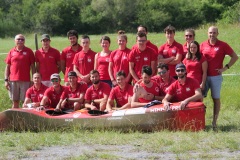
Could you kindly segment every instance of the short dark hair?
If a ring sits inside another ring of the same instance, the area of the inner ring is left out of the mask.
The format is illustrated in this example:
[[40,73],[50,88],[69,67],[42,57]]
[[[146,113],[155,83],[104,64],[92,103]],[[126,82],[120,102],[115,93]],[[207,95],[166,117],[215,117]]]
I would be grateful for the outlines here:
[[77,40],[78,38],[78,32],[75,30],[69,30],[67,33],[67,37],[69,38],[71,36],[76,36]]
[[167,64],[163,63],[159,63],[157,67],[158,68],[164,69],[165,68],[167,70],[169,70],[169,68]]
[[107,36],[103,36],[100,41],[100,43],[104,40],[108,41],[110,45],[111,41],[110,38]]
[[123,30],[119,30],[118,33],[118,35],[125,34],[125,31]]
[[87,35],[83,35],[82,34],[81,39],[89,39],[90,41],[90,37]]
[[136,40],[138,37],[146,37],[147,40],[147,35],[145,33],[141,32],[137,32]]
[[143,27],[147,33],[148,31],[148,30],[146,26],[140,25],[137,27],[137,31],[139,27]]
[[97,73],[99,76],[99,72],[96,70],[91,70],[90,73],[90,75]]
[[126,78],[126,73],[122,70],[116,73],[116,77],[122,76]]
[[175,33],[175,27],[171,26],[173,25],[169,25],[164,29],[164,33],[168,32],[170,33],[174,32],[172,33]]
[[142,74],[145,73],[150,76],[152,75],[152,68],[150,66],[146,65],[145,64],[142,68]]

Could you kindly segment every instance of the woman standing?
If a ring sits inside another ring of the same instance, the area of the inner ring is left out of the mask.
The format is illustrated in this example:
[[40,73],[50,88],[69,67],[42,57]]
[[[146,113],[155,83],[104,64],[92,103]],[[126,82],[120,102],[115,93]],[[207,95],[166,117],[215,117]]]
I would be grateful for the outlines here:
[[108,68],[109,64],[110,56],[111,51],[109,50],[110,44],[110,38],[107,36],[103,36],[100,41],[101,47],[102,47],[102,51],[96,54],[95,57],[94,69],[97,70],[98,70],[100,76],[100,80],[107,83],[112,87],[112,83],[110,79],[109,73],[108,72]]
[[200,48],[198,42],[194,41],[191,41],[189,45],[188,52],[185,59],[183,60],[183,64],[185,64],[187,71],[187,76],[197,80],[199,82],[201,90],[203,91],[204,90],[207,74],[207,69],[208,65],[206,59],[200,52]]
[[116,78],[116,73],[122,70],[126,75],[127,76],[126,78],[127,82],[130,82],[131,80],[131,75],[129,71],[129,54],[131,50],[127,48],[127,36],[126,36],[124,31],[120,30],[118,33],[117,42],[119,47],[111,53],[109,66],[108,70],[113,86],[115,86],[117,85]]
[[195,33],[194,29],[186,29],[185,32],[185,39],[186,41],[183,45],[183,53],[182,60],[184,60],[186,56],[186,55],[188,52],[189,45],[193,40],[194,42],[195,37]]

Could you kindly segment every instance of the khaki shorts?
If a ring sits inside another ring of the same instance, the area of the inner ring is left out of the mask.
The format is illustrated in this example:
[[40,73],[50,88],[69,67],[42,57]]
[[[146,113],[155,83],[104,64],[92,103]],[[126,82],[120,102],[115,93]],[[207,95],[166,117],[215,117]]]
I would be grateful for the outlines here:
[[26,92],[27,90],[30,86],[30,82],[16,81],[10,81],[9,84],[10,82],[10,86],[9,95],[10,99],[14,101],[24,101]]

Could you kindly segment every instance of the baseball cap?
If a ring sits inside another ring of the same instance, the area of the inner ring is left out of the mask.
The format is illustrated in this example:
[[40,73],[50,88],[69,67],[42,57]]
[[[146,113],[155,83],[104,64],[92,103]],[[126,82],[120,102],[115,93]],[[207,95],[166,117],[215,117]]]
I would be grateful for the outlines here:
[[72,71],[71,70],[68,74],[68,78],[69,76],[73,76],[77,77],[77,76],[76,72]]
[[185,65],[181,63],[179,64],[177,64],[175,68],[175,69],[179,68],[183,68],[186,69]]
[[55,73],[51,75],[50,80],[55,79],[60,79],[60,78],[59,74]]
[[50,40],[50,36],[47,34],[43,34],[41,38],[41,41],[45,39],[46,39]]

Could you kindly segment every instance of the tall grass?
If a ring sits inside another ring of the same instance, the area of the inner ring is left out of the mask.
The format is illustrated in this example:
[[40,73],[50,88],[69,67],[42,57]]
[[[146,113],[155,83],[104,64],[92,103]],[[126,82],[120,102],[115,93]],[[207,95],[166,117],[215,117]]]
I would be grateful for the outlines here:
[[[206,130],[197,133],[187,132],[172,132],[166,131],[150,133],[130,132],[132,133],[122,133],[118,131],[85,131],[74,128],[63,131],[61,130],[53,132],[38,132],[40,133],[28,132],[17,133],[13,132],[6,132],[0,133],[0,160],[9,157],[8,151],[12,154],[15,159],[26,158],[31,158],[29,151],[39,150],[44,147],[74,144],[82,144],[91,146],[95,144],[109,146],[103,150],[98,150],[86,152],[82,154],[77,154],[67,157],[70,159],[87,159],[91,158],[108,159],[113,156],[116,159],[127,159],[122,155],[113,154],[114,147],[121,146],[118,150],[128,153],[128,152],[137,153],[141,151],[152,153],[151,159],[158,158],[167,153],[172,153],[174,159],[240,159],[240,123],[239,119],[240,111],[240,95],[239,91],[240,85],[240,76],[224,76],[224,80],[222,85],[221,100],[222,104],[218,122],[219,126],[219,133],[212,132],[211,125],[213,111],[213,106],[211,97],[209,93],[207,98],[204,99],[204,102],[207,107],[206,114]],[[219,39],[226,41],[230,44],[237,54],[240,54],[239,37],[239,26],[236,25],[232,26],[219,26]],[[0,111],[10,108],[11,102],[8,97],[6,90],[2,84],[0,90],[1,95],[0,102]],[[66,37],[52,37],[51,45],[57,49],[61,50],[68,45],[68,41]],[[0,40],[0,53],[6,53],[13,47],[14,43],[13,37]],[[165,42],[165,37],[163,33],[149,33],[147,38],[159,46]],[[204,26],[196,30],[196,40],[201,42],[207,39],[207,30],[208,26]],[[99,52],[101,50],[99,42],[101,35],[90,35],[91,41],[91,48],[95,51]],[[225,74],[240,74],[240,65],[239,60],[235,65],[225,72]],[[0,57],[0,79],[4,79],[3,75],[5,66],[4,60],[7,55],[1,54]],[[26,45],[34,50],[34,37],[32,33],[26,36]],[[181,43],[185,42],[183,30],[176,33],[176,40]],[[112,40],[111,47],[112,50],[117,48],[116,38],[116,34],[108,34]],[[135,34],[128,34],[128,46],[131,47],[135,42]],[[225,58],[224,65],[228,62],[230,58]],[[124,150],[124,148],[131,146],[131,150]]]

